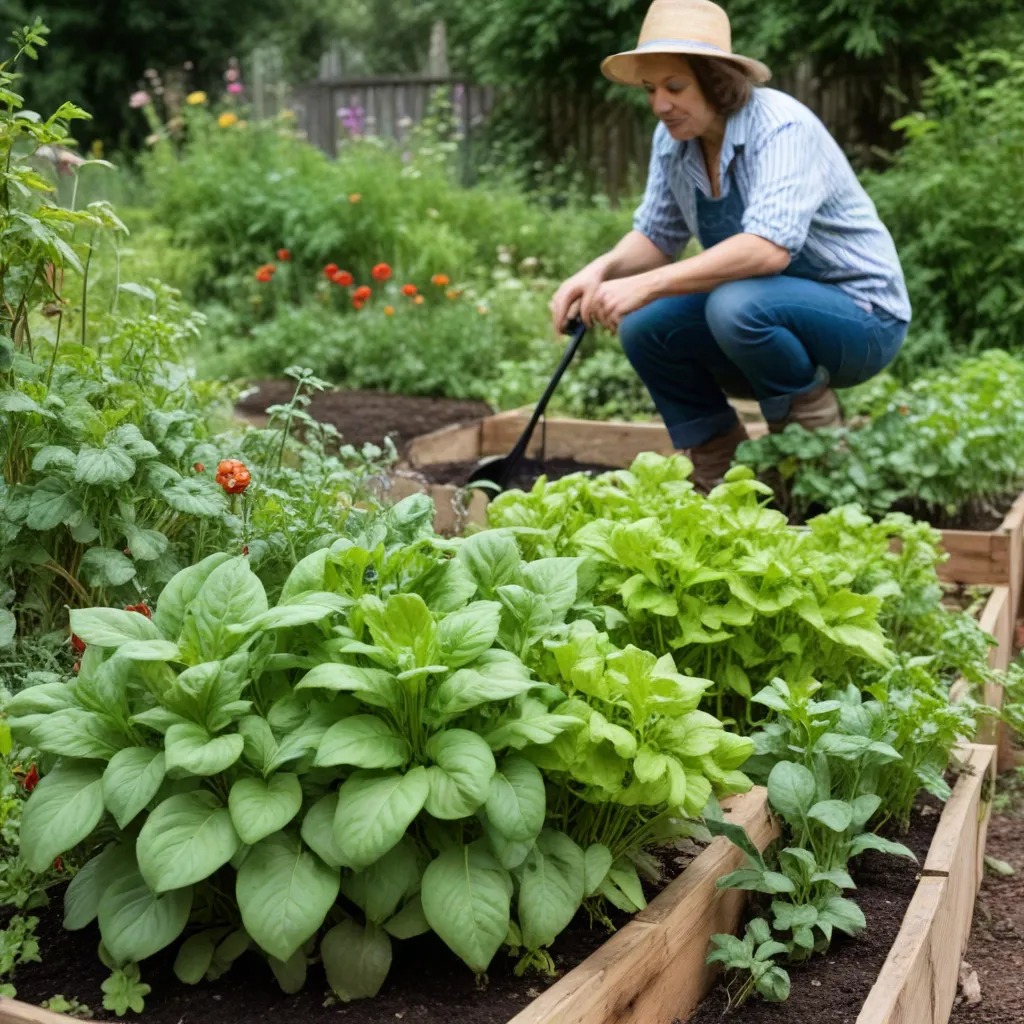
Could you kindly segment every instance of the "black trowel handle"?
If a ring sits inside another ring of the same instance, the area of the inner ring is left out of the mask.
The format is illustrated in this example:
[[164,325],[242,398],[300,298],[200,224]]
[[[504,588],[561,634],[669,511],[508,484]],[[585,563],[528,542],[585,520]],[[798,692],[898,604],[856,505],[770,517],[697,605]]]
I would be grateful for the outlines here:
[[566,345],[560,362],[537,404],[522,434],[508,456],[509,469],[521,459],[532,437],[533,433],[564,373],[571,362],[586,332],[586,326],[579,317],[574,317],[565,326],[563,333],[571,335],[570,341]]

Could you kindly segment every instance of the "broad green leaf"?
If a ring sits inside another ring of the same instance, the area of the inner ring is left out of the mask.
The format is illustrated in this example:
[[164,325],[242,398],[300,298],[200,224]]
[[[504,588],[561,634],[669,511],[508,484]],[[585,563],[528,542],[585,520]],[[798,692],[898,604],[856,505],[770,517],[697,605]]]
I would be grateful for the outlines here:
[[212,733],[217,733],[228,726],[235,716],[232,709],[241,698],[250,678],[249,658],[243,653],[238,653],[223,660],[203,662],[189,667],[180,673],[171,685],[164,690],[161,699],[165,706]]
[[101,900],[107,889],[117,880],[136,869],[134,852],[129,846],[116,842],[110,844],[85,864],[75,875],[64,894],[64,928],[72,931],[84,928],[96,918]]
[[613,862],[613,857],[608,847],[600,843],[593,843],[585,849],[584,870],[584,895],[588,897],[593,895],[600,887],[606,878]]
[[192,888],[177,889],[158,895],[151,891],[139,871],[133,871],[112,884],[103,895],[98,911],[99,927],[103,943],[112,958],[118,963],[139,962],[155,954],[175,941],[185,928],[192,905]]
[[773,808],[791,823],[797,823],[805,819],[808,812],[815,802],[816,788],[813,773],[804,766],[793,762],[784,761],[776,764],[769,774],[767,787],[769,800]]
[[17,621],[15,615],[8,608],[0,608],[0,648],[5,648],[11,645],[16,634],[17,626]]
[[427,574],[418,581],[416,588],[432,611],[439,614],[446,614],[457,610],[465,605],[476,593],[476,583],[469,571],[459,559],[451,559],[433,567]]
[[68,491],[65,484],[52,478],[48,478],[33,488],[29,497],[25,522],[29,529],[37,531],[46,531],[75,520],[81,513],[81,507],[78,497],[73,493]]
[[76,706],[73,687],[63,682],[54,682],[29,686],[15,694],[6,702],[5,709],[8,718],[19,718],[25,716],[49,713]]
[[485,972],[508,932],[511,896],[513,889],[511,878],[480,841],[467,846],[453,846],[441,853],[427,868],[423,876],[421,898],[425,916],[431,927],[454,953],[479,975]]
[[53,467],[57,467],[62,469],[73,468],[77,457],[73,451],[65,447],[57,445],[45,445],[38,450],[32,461],[32,468],[34,472],[41,473]]
[[158,558],[168,550],[169,540],[166,534],[158,530],[140,528],[131,523],[124,523],[123,527],[127,544],[135,561],[151,561]]
[[270,955],[267,956],[268,963],[282,991],[288,994],[294,994],[298,992],[304,987],[307,973],[308,959],[303,949],[299,947],[287,961],[282,961]]
[[861,909],[851,900],[836,896],[827,899],[823,906],[819,907],[819,920],[826,921],[848,935],[855,936],[861,933],[866,927],[866,919]]
[[332,725],[321,739],[314,763],[319,766],[352,765],[361,768],[395,768],[405,766],[411,755],[411,749],[407,741],[385,721],[370,715],[354,715]]
[[871,833],[863,833],[853,839],[849,851],[849,857],[853,857],[867,850],[873,850],[907,858],[916,861],[917,857],[909,848],[904,845]]
[[578,587],[578,573],[582,559],[569,557],[540,558],[524,564],[522,568],[523,581],[528,588],[541,596],[551,611],[555,622],[562,622],[576,600]]
[[334,822],[338,805],[338,792],[332,792],[323,797],[310,807],[304,816],[301,828],[301,838],[329,867],[338,868],[343,867],[343,856],[334,839]]
[[94,485],[114,485],[126,483],[135,473],[136,463],[129,453],[117,445],[112,445],[102,448],[97,448],[87,445],[82,445],[76,458],[74,478],[76,482]]
[[518,583],[522,560],[514,539],[498,530],[489,530],[478,533],[463,540],[458,549],[457,558],[467,569],[484,597],[493,598],[498,587],[505,585]]
[[214,568],[202,585],[188,609],[184,625],[185,634],[194,648],[200,653],[202,660],[213,661],[228,655],[243,642],[243,638],[229,630],[230,626],[254,619],[268,610],[268,603],[262,583],[252,570],[247,559],[239,555]]
[[163,639],[157,625],[143,615],[111,608],[71,609],[70,618],[71,631],[87,643],[106,648],[118,648],[129,642]]
[[123,658],[134,661],[171,662],[180,660],[180,651],[175,643],[164,640],[140,640],[138,641],[130,641],[118,648],[118,655]]
[[501,618],[501,605],[491,601],[477,601],[445,617],[438,627],[438,646],[442,661],[451,668],[458,668],[472,662],[492,646],[497,636]]
[[640,880],[635,867],[626,857],[619,857],[609,870],[607,881],[612,883],[619,891],[625,894],[633,905],[638,909],[643,909],[647,903]]
[[155,796],[165,776],[165,756],[162,751],[149,747],[131,747],[120,750],[111,760],[104,771],[102,789],[105,804],[120,828],[125,829]]
[[363,911],[368,921],[382,923],[392,916],[399,905],[417,888],[421,876],[418,848],[414,840],[407,835],[381,858],[362,871],[344,875],[341,888],[342,893]]
[[244,843],[253,845],[272,833],[284,828],[300,810],[302,803],[302,792],[298,776],[290,773],[278,773],[267,780],[252,778],[240,778],[232,786],[229,795],[229,807],[231,820],[237,833]]
[[278,745],[269,722],[260,715],[248,715],[238,720],[237,725],[239,733],[243,738],[243,756],[250,765],[265,776],[269,775],[273,770],[278,750]]
[[275,833],[255,845],[237,872],[236,896],[245,929],[264,951],[286,962],[320,927],[339,893],[339,871],[329,867],[305,847],[298,838],[284,833]]
[[515,654],[501,650],[489,650],[471,666],[459,669],[446,677],[436,689],[430,700],[430,710],[442,720],[449,720],[463,713],[486,703],[509,700],[536,688],[539,684],[531,679],[529,670]]
[[230,556],[218,551],[197,563],[182,570],[172,577],[160,594],[153,618],[153,623],[163,635],[176,640],[180,634],[186,608],[196,596],[205,581],[215,568],[229,560]]
[[371,923],[361,926],[351,920],[346,920],[330,929],[321,940],[320,952],[329,984],[333,992],[344,1002],[362,998],[371,998],[378,993],[390,969],[392,954],[390,938],[383,929]]
[[201,726],[192,723],[171,725],[166,732],[166,769],[182,768],[197,776],[211,776],[225,770],[235,763],[241,755],[244,745],[243,737],[236,733],[213,737]]
[[293,567],[286,580],[282,589],[280,601],[283,603],[310,591],[319,591],[324,589],[324,576],[329,552],[328,548],[321,548],[314,551],[302,559]]
[[174,510],[189,515],[200,517],[210,517],[219,516],[228,511],[228,503],[222,489],[211,481],[194,478],[184,478],[165,488],[162,493],[163,500]]
[[486,813],[491,825],[507,838],[517,842],[529,842],[540,834],[544,822],[546,803],[544,780],[538,768],[524,758],[514,755],[504,757],[490,781],[486,803]]
[[126,583],[136,575],[136,568],[133,562],[120,551],[98,547],[92,547],[85,552],[80,563],[80,570],[87,581],[94,586],[119,586]]
[[131,742],[124,734],[111,726],[98,714],[78,708],[66,708],[43,717],[32,727],[32,744],[40,749],[63,757],[108,760]]
[[846,802],[839,800],[825,800],[815,803],[807,812],[807,816],[821,822],[834,832],[844,832],[850,826],[853,815],[853,808]]
[[194,985],[202,981],[211,967],[217,945],[227,930],[226,928],[213,928],[201,931],[189,937],[180,947],[173,966],[174,972],[178,979],[186,984]]
[[544,829],[519,872],[518,919],[526,949],[534,950],[551,944],[572,919],[582,902],[585,891],[585,856],[583,850],[563,833],[552,829]]
[[425,802],[427,812],[440,819],[453,820],[471,815],[487,800],[491,779],[495,771],[494,756],[486,742],[474,733],[460,729],[450,729],[433,735],[425,746],[425,753],[435,763],[428,768],[429,790]]
[[310,689],[321,689],[337,692],[351,692],[368,705],[392,710],[401,706],[403,696],[401,688],[394,675],[381,669],[369,669],[341,663],[323,663],[304,675],[295,686],[295,690]]
[[425,916],[419,891],[417,892],[397,914],[385,923],[384,927],[387,932],[395,938],[406,939],[417,937],[430,931],[430,925]]
[[230,812],[222,806],[215,795],[204,789],[169,797],[151,812],[139,835],[136,846],[139,869],[149,886],[157,893],[183,888],[206,879],[231,859],[238,849],[240,840],[233,826]]
[[835,869],[825,872],[816,872],[810,876],[811,883],[824,882],[828,882],[842,889],[848,888],[853,890],[857,886],[847,871],[840,869]]
[[344,782],[339,791],[333,834],[342,862],[358,870],[373,863],[399,842],[408,827],[423,808],[431,788],[426,768],[419,766],[406,773],[356,771]]
[[102,769],[97,765],[75,762],[64,762],[40,780],[24,807],[20,829],[21,855],[30,870],[39,873],[49,870],[55,858],[68,850],[89,836],[103,818]]

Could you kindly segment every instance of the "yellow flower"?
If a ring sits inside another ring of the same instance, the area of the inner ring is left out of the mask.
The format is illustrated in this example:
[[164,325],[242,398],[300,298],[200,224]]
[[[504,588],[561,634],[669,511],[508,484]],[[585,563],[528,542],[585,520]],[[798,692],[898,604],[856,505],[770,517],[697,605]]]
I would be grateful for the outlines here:
[[477,305],[477,312],[482,315],[486,315],[488,313],[488,309],[483,305]]
[[391,306],[389,305],[384,307],[384,314],[387,316],[392,316],[396,310]]
[[351,193],[348,198],[351,204],[355,204],[359,202],[362,198],[360,193]]
[[103,141],[100,139],[94,139],[91,145],[91,150],[90,148],[91,156],[95,159],[102,159],[104,154]]
[[229,128],[238,123],[238,119],[237,115],[231,112],[224,112],[218,117],[217,122],[221,128]]
[[426,301],[422,295],[416,295],[413,300],[414,304],[421,305]]
[[207,94],[202,91],[195,91],[186,96],[186,102],[190,105],[199,105],[207,103]]
[[446,292],[446,296],[449,300],[453,300],[458,298],[460,293],[458,289],[452,288]]

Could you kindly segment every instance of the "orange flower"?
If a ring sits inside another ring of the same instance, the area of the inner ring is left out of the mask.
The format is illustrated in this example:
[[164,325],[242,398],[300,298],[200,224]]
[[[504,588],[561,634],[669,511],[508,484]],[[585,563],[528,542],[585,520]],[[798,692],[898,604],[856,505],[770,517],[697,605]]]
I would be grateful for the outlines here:
[[453,300],[459,297],[460,291],[451,287],[446,293],[446,297],[450,300]]
[[425,300],[422,295],[416,295],[413,300],[415,304],[419,305],[423,304]]
[[384,314],[387,316],[392,316],[396,310],[391,306],[389,305],[384,307]]
[[287,262],[291,260],[291,255],[289,250],[285,248],[282,248],[276,251],[277,259],[283,262]]
[[488,313],[488,309],[483,305],[478,305],[477,308],[478,313],[482,315],[486,315]]
[[392,271],[389,265],[385,263],[380,263],[373,267],[371,273],[374,280],[382,282],[388,280],[392,275]]
[[353,283],[354,279],[351,273],[343,270],[339,270],[333,275],[332,280],[337,284],[344,287],[348,287]]
[[410,283],[406,283],[408,284],[403,285],[401,289],[403,295],[411,297],[417,294],[417,290],[416,286]]
[[255,273],[256,280],[263,283],[266,283],[271,281],[276,268],[270,264],[259,267]]
[[333,280],[334,276],[338,273],[339,269],[337,265],[333,263],[329,263],[324,268],[324,273],[326,277]]
[[435,274],[431,279],[432,284],[438,287],[446,287],[450,284],[450,280],[448,276],[444,274]]
[[360,193],[351,193],[348,198],[351,204],[355,204],[359,202],[362,198]]
[[364,304],[362,300],[357,299],[353,299],[352,306],[357,310],[361,310]]
[[368,286],[364,285],[357,288],[353,294],[353,298],[358,301],[362,302],[370,298],[372,294],[372,289]]

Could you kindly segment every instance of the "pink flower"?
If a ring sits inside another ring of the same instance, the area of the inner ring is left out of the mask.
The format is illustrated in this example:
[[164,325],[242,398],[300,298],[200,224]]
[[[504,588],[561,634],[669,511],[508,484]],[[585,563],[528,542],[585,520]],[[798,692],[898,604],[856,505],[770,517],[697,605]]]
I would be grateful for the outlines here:
[[240,82],[232,81],[227,86],[227,90],[229,93],[237,95],[243,92],[243,86]]
[[144,107],[150,103],[150,95],[144,90],[139,90],[131,94],[129,101],[130,108],[137,109]]
[[239,72],[236,67],[229,67],[225,73],[225,79],[229,82],[234,82],[238,80]]

